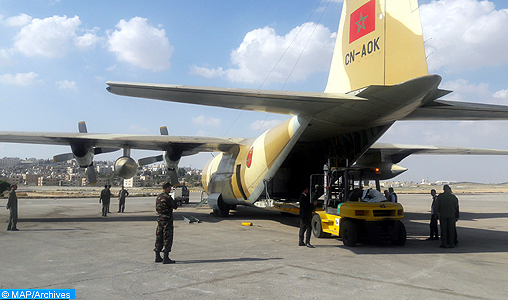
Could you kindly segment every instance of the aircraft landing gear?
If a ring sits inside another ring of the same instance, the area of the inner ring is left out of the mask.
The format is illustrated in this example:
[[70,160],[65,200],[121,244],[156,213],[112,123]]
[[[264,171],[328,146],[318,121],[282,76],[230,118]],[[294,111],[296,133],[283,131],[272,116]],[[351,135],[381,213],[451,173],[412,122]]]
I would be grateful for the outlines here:
[[214,214],[220,217],[228,217],[231,207],[222,200],[222,198],[219,198],[218,203],[219,209],[215,209],[213,210]]

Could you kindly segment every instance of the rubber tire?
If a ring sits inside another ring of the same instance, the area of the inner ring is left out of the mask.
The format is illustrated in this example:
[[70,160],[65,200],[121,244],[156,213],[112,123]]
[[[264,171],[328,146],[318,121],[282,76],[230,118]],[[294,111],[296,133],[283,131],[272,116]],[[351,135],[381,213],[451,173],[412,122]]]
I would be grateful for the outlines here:
[[314,214],[314,215],[311,222],[312,232],[315,238],[322,238],[329,237],[332,235],[331,234],[323,232],[321,218],[319,214]]
[[220,217],[224,218],[229,216],[230,208],[230,206],[223,201],[222,198],[219,198],[218,202],[219,210],[219,217]]
[[356,246],[358,238],[358,235],[356,225],[351,221],[347,220],[343,222],[341,230],[341,235],[343,242],[344,245],[348,247],[352,247]]
[[398,246],[404,246],[406,242],[407,236],[405,226],[400,220],[398,226],[398,230],[397,239],[392,241],[392,244]]

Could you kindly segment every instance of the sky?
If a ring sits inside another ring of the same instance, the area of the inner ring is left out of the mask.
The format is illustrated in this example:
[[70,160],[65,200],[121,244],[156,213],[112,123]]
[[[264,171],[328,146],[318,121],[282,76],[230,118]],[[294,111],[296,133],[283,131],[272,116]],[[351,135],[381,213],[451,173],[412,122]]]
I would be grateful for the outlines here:
[[[118,81],[175,84],[201,86],[321,92],[325,89],[343,1],[230,1],[143,1],[0,0],[0,131],[19,131],[77,132],[77,122],[86,121],[89,133],[159,134],[159,126],[167,126],[171,135],[255,137],[271,126],[285,120],[288,116],[175,103],[113,95],[106,91],[106,81]],[[508,105],[508,1],[448,0],[430,1],[419,1],[429,72],[443,77],[440,88],[455,91],[442,99]],[[508,121],[456,122],[407,121],[396,123],[378,142],[501,149],[508,149]],[[402,181],[441,180],[495,183],[508,182],[508,157],[476,156],[445,156],[413,155],[399,163],[410,170],[395,178]],[[69,147],[0,143],[0,157],[47,158],[69,151]],[[182,158],[180,165],[201,169],[212,154],[204,153]],[[160,153],[133,149],[132,156],[135,160]],[[121,151],[97,156],[95,160],[114,160],[122,155]]]

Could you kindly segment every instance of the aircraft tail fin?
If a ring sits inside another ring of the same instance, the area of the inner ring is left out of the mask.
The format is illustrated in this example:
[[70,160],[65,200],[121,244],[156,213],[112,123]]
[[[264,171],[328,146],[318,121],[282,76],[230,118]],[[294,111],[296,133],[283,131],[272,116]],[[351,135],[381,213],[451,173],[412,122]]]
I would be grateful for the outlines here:
[[325,92],[330,93],[344,93],[362,88],[371,85],[394,85],[418,77],[428,75],[418,4],[417,0],[345,0],[343,7],[336,44],[327,86]]

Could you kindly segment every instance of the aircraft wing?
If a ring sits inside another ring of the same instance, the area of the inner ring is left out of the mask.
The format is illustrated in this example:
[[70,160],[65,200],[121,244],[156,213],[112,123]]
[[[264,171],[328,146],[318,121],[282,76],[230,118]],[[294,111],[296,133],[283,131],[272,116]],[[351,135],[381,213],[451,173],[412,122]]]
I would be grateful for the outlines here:
[[442,100],[435,100],[418,108],[401,120],[506,120],[508,117],[508,106],[484,104]]
[[381,154],[382,161],[388,161],[396,164],[408,156],[416,154],[437,155],[508,155],[508,150],[485,149],[452,147],[433,146],[411,145],[398,144],[376,143],[363,155],[368,156],[377,154]]
[[191,104],[195,104],[228,108],[294,115],[302,114],[313,115],[328,109],[333,109],[340,105],[357,101],[369,101],[366,99],[347,94],[334,93],[299,92],[245,89],[218,88],[176,85],[116,82],[108,81],[107,91],[119,95],[152,99]]
[[71,133],[32,132],[0,132],[0,142],[39,144],[60,145],[84,145],[90,147],[97,147],[95,146],[121,148],[128,147],[132,149],[155,150],[163,150],[176,149],[184,151],[182,155],[191,155],[200,152],[222,152],[226,151],[235,145],[243,143],[244,139],[236,138],[221,138],[209,137],[187,136],[146,135],[114,134]]

